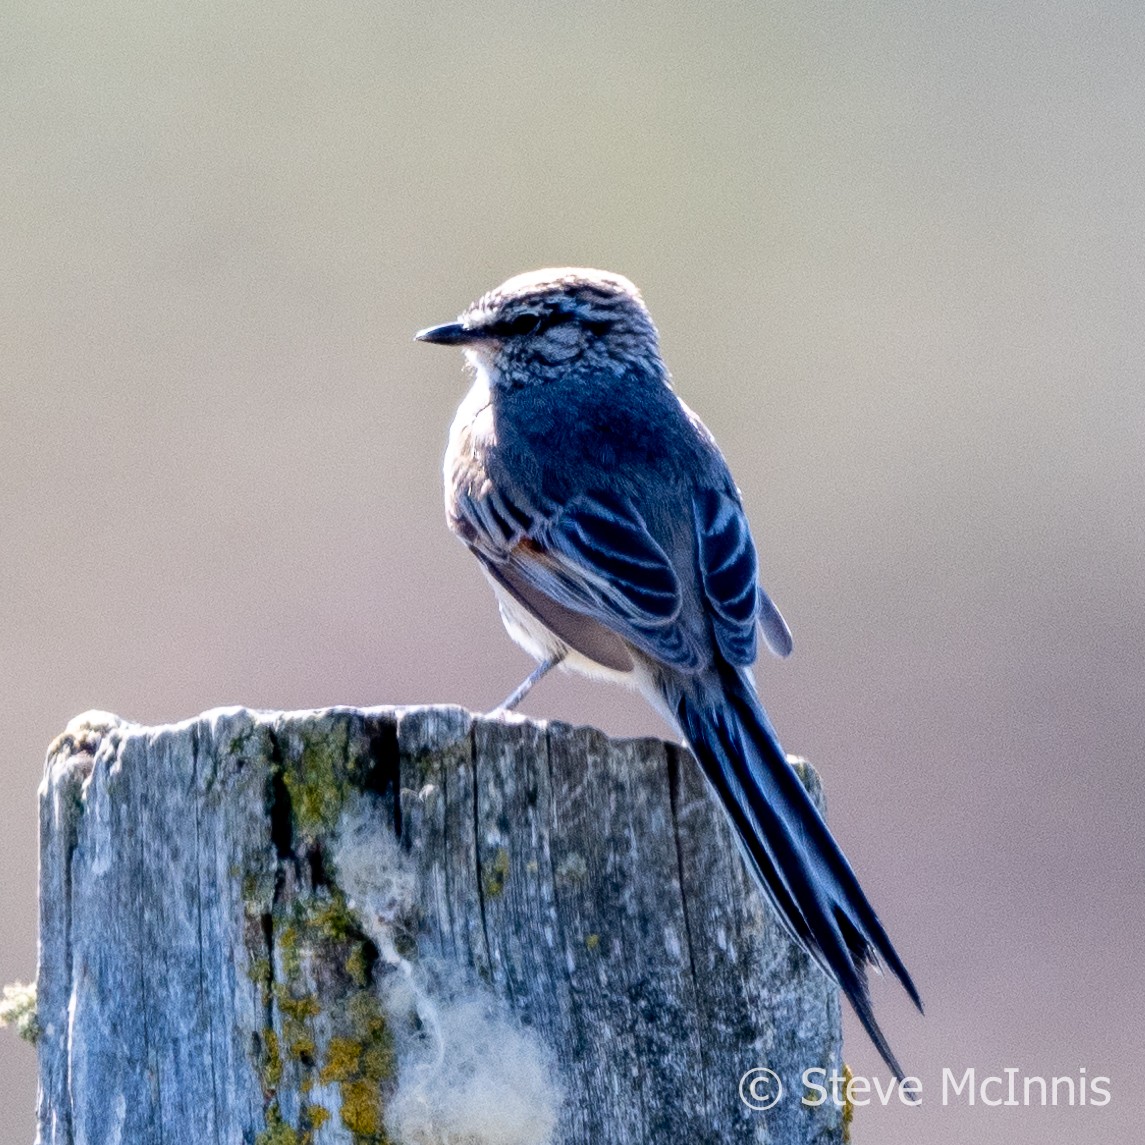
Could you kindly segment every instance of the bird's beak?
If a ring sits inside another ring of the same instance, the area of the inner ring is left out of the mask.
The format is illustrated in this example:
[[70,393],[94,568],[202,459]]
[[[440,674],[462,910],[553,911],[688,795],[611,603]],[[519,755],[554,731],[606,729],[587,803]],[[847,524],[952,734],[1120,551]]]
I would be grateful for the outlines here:
[[415,340],[430,343],[444,345],[461,345],[474,339],[474,332],[469,330],[459,322],[451,322],[430,327],[419,331],[415,336]]

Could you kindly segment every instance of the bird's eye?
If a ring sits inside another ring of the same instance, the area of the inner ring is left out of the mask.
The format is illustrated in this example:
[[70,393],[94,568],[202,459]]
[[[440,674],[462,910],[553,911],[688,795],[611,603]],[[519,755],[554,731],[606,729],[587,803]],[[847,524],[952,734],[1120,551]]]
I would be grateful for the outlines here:
[[541,325],[540,315],[525,313],[517,316],[505,323],[502,328],[504,335],[510,337],[526,336],[537,332]]

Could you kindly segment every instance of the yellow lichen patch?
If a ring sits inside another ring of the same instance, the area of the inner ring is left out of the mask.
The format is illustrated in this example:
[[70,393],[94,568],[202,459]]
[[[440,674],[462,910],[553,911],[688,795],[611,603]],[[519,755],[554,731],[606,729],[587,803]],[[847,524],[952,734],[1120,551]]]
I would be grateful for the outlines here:
[[[280,854],[277,865],[266,865],[265,852],[252,858],[251,867],[264,873],[243,878],[249,977],[258,985],[269,1027],[254,1041],[252,1057],[265,1093],[265,1127],[257,1145],[311,1145],[330,1119],[341,1119],[341,1134],[357,1145],[386,1145],[385,1108],[396,1083],[396,1050],[372,981],[377,953],[339,885],[334,844],[342,815],[370,766],[369,758],[351,744],[350,722],[336,715],[305,732],[285,725],[275,735],[270,786],[289,797],[294,860]],[[508,855],[498,876],[502,885],[508,869]],[[300,863],[304,850],[310,863]]]
[[484,865],[482,871],[482,889],[486,897],[496,897],[503,893],[508,877],[510,868],[510,859],[508,851],[503,847],[497,849],[491,861]]
[[342,1123],[354,1134],[376,1139],[380,1135],[382,1127],[381,1104],[381,1096],[377,1087],[364,1080],[344,1083],[340,1086],[342,1100],[341,1117]]
[[[261,991],[268,991],[271,980],[271,970],[269,958],[259,957],[251,960],[248,969],[248,976],[252,982],[259,986]],[[264,1005],[268,999],[264,996],[262,1000]]]
[[283,1120],[276,1103],[272,1103],[266,1114],[266,1128],[256,1136],[256,1145],[302,1145],[302,1141],[297,1131]]
[[276,930],[275,937],[276,947],[282,962],[283,973],[288,981],[296,980],[301,971],[298,949],[298,936],[296,928],[287,924]]
[[364,986],[368,980],[368,963],[366,955],[365,944],[357,941],[353,946],[350,953],[345,960],[344,967],[348,975],[357,986]]
[[348,999],[345,1012],[354,1035],[331,1037],[321,1075],[323,1083],[338,1083],[340,1092],[342,1122],[354,1135],[355,1145],[381,1145],[386,1139],[382,1129],[384,1095],[393,1085],[397,1067],[394,1043],[376,995],[371,990],[360,990]]
[[323,937],[335,940],[341,940],[358,931],[357,922],[347,905],[345,897],[339,889],[335,888],[312,901],[305,923],[311,928],[318,931]]
[[301,735],[301,751],[283,763],[282,778],[291,799],[294,825],[300,835],[310,841],[334,829],[348,794],[348,749],[349,727],[345,720],[333,720],[328,728]]
[[295,1129],[283,1119],[277,1100],[269,1106],[266,1115],[266,1128],[256,1136],[256,1145],[313,1145],[315,1132],[332,1116],[323,1106],[313,1103],[304,1105],[301,1114],[302,1127]]
[[346,1081],[357,1074],[362,1051],[361,1043],[345,1037],[334,1036],[330,1040],[326,1054],[326,1059],[320,1074],[320,1079],[323,1084]]
[[292,1021],[302,1023],[317,1016],[321,1011],[321,1007],[316,997],[312,994],[306,994],[300,997],[293,996],[286,985],[279,983],[274,986],[275,1001],[288,1023]]
[[271,1093],[275,1091],[281,1082],[282,1070],[282,1062],[277,1035],[273,1029],[265,1029],[262,1040],[263,1044],[264,1064],[262,1074],[264,1085],[264,1089]]
[[380,1031],[364,1050],[362,1057],[362,1071],[364,1075],[380,1082],[395,1078],[397,1062],[392,1039],[387,1036],[384,1031]]
[[[318,1125],[304,1111],[313,1107],[329,1118],[333,1113],[307,1099],[319,1086],[338,1085],[341,1123],[351,1132],[354,1145],[384,1145],[384,1100],[396,1081],[396,1053],[382,1008],[370,982],[369,940],[364,936],[339,889],[326,887],[275,908],[275,957],[271,968],[286,979],[271,983],[268,993],[276,1014],[275,1031],[266,1031],[262,1068],[264,1088],[269,1098],[267,1132],[284,1133],[288,1128],[281,1114],[276,1091],[280,1085],[294,1086],[303,1101],[295,1133],[298,1145],[308,1145]],[[279,1145],[273,1137],[263,1145]]]
[[311,1129],[317,1131],[331,1116],[329,1111],[323,1106],[314,1103],[310,1103],[304,1107],[303,1113]]
[[304,1105],[301,1112],[302,1126],[297,1130],[283,1119],[277,1100],[268,1107],[265,1117],[267,1126],[255,1139],[256,1145],[313,1145],[315,1132],[330,1118],[330,1113],[323,1106],[313,1103]]

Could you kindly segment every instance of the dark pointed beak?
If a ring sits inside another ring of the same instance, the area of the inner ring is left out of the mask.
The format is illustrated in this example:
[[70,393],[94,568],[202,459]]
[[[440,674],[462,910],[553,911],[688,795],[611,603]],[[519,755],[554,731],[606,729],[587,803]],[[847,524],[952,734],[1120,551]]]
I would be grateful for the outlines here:
[[415,336],[415,340],[442,345],[461,345],[474,339],[474,333],[458,322],[453,322],[430,327],[419,331]]

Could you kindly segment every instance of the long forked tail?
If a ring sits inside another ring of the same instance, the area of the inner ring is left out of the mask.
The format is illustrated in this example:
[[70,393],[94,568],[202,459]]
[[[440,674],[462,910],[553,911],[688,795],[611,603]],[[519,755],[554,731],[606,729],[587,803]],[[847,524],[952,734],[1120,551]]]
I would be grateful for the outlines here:
[[867,981],[867,967],[884,964],[894,973],[921,1012],[920,996],[849,864],[785,756],[747,674],[724,663],[718,668],[718,686],[712,676],[678,688],[666,686],[666,699],[676,714],[682,731],[730,819],[742,853],[789,933],[842,989],[882,1057],[897,1079],[904,1075],[874,1016]]

